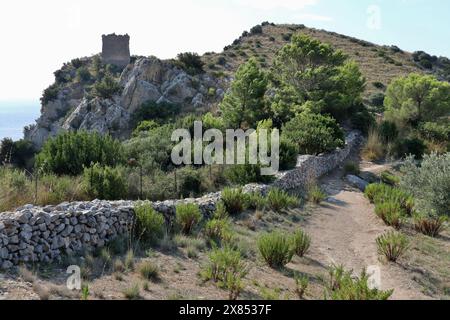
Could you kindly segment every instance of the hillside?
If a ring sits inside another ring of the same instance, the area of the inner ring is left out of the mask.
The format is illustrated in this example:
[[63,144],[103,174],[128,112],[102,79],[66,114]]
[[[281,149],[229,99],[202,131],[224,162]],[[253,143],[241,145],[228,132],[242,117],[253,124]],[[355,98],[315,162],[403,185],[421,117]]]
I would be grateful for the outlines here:
[[203,113],[208,110],[214,110],[221,101],[238,67],[251,57],[256,57],[263,68],[269,68],[278,50],[289,42],[293,33],[303,33],[341,50],[358,64],[367,81],[364,97],[368,100],[371,94],[385,90],[390,81],[396,77],[413,73],[434,73],[440,76],[448,76],[449,59],[432,57],[423,52],[413,54],[405,52],[394,46],[384,47],[335,33],[306,27],[302,25],[278,25],[264,23],[252,28],[250,32],[244,32],[242,36],[224,49],[223,53],[207,53],[201,58],[205,65],[200,72],[193,72],[182,66],[178,60],[161,60],[155,57],[133,57],[130,64],[123,71],[113,66],[103,64],[99,55],[87,58],[75,59],[64,65],[62,69],[55,72],[56,82],[46,90],[43,95],[41,116],[35,125],[25,128],[25,138],[40,148],[48,137],[56,136],[61,130],[81,130],[96,131],[121,139],[129,139],[133,126],[133,116],[143,103],[150,101],[173,103],[180,105],[185,112]]
[[[395,46],[382,46],[333,32],[306,27],[302,25],[276,25],[264,23],[261,29],[257,27],[250,32],[246,32],[230,46],[226,47],[222,53],[204,54],[203,59],[208,67],[207,71],[218,76],[222,72],[231,77],[240,64],[253,56],[257,57],[263,66],[270,66],[277,51],[283,46],[290,42],[290,37],[295,33],[302,33],[319,40],[341,50],[358,64],[367,81],[366,96],[378,91],[383,91],[383,87],[378,88],[373,84],[380,82],[386,87],[392,79],[414,72],[419,73],[438,73],[438,69],[428,70],[413,60],[413,54],[402,50]],[[226,59],[226,65],[221,65],[220,60]]]

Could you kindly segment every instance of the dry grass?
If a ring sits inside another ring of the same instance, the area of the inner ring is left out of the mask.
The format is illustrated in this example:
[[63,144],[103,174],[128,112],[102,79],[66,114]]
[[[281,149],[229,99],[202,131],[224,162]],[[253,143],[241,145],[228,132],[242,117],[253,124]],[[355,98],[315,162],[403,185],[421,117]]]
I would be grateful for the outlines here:
[[369,161],[376,161],[381,159],[385,156],[385,152],[384,147],[378,132],[376,129],[371,129],[368,136],[367,141],[364,147],[363,146],[362,155],[363,159]]

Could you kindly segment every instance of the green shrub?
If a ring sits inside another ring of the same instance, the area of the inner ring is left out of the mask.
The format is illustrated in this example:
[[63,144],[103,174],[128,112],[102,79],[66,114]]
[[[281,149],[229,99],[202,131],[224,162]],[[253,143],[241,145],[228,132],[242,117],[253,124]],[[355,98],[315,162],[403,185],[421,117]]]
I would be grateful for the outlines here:
[[414,215],[414,226],[416,231],[420,232],[425,235],[432,237],[437,237],[443,230],[447,221],[447,217],[443,216],[431,215],[426,215],[418,213]]
[[137,266],[137,269],[142,277],[147,280],[152,280],[154,281],[159,279],[159,269],[157,265],[149,261],[144,261]]
[[245,185],[253,183],[262,183],[266,184],[273,181],[273,176],[265,175],[261,174],[261,165],[244,164],[246,165],[232,165],[226,168],[224,174],[227,179],[233,184],[244,186]]
[[181,197],[185,198],[190,197],[194,197],[200,195],[202,191],[202,178],[199,171],[191,167],[185,167],[177,171],[177,178],[179,179],[178,190]]
[[375,88],[380,89],[384,89],[385,87],[385,85],[381,82],[377,81],[372,83]]
[[121,88],[118,82],[109,74],[107,74],[101,81],[98,81],[94,84],[94,88],[93,92],[95,96],[100,97],[105,99],[109,99],[120,92]]
[[150,131],[159,127],[159,124],[152,120],[143,120],[145,121],[141,121],[133,132],[133,137],[138,137],[142,132],[146,132]]
[[231,228],[231,223],[229,218],[223,218],[221,219],[215,218],[208,221],[204,228],[204,232],[206,239],[213,242],[217,245],[221,245],[224,243],[228,243],[232,240],[233,234]]
[[397,129],[397,125],[393,122],[388,121],[384,121],[379,125],[378,129],[379,135],[382,140],[386,143],[392,142],[396,140],[399,134],[399,130]]
[[313,203],[318,205],[322,203],[327,197],[327,196],[319,186],[315,185],[314,185],[308,189],[308,200]]
[[125,163],[123,148],[120,142],[111,138],[110,136],[102,136],[98,133],[89,133],[82,131],[77,132],[69,132],[63,133],[54,138],[48,139],[36,159],[38,168],[42,168],[45,172],[52,172],[56,174],[78,175],[82,173],[85,167],[88,167],[97,162],[100,166],[114,166]]
[[403,256],[409,247],[409,242],[403,234],[396,232],[391,231],[384,234],[377,238],[376,242],[377,244],[379,254],[387,258],[388,261],[395,262],[402,256]]
[[277,232],[269,233],[260,236],[257,243],[259,251],[262,257],[268,265],[272,268],[279,268],[283,267],[291,261],[294,253],[291,243],[291,239],[285,235],[281,233]]
[[289,122],[285,124],[282,130],[283,137],[287,138],[298,143],[299,147],[300,153],[316,155],[328,151],[333,151],[338,147],[342,147],[344,144],[344,135],[336,120],[328,116],[326,116],[309,112],[303,112]]
[[252,192],[254,193],[250,193],[247,195],[246,204],[247,202],[246,207],[251,210],[263,210],[266,208],[267,204],[267,199],[257,192]]
[[224,219],[229,218],[229,215],[223,201],[219,201],[216,206],[216,208],[213,217],[215,219]]
[[45,105],[52,101],[56,100],[58,97],[59,90],[59,86],[55,83],[44,90],[42,97],[40,99],[42,105]]
[[164,233],[165,220],[163,215],[161,213],[157,212],[149,204],[146,204],[135,207],[135,220],[136,218],[134,229],[136,236],[138,240],[142,240],[150,243],[154,243],[163,237]]
[[364,134],[367,135],[371,128],[376,125],[376,122],[374,117],[365,106],[361,104],[358,108],[352,108],[356,110],[351,110],[350,120],[353,128],[359,130]]
[[242,212],[247,208],[245,207],[247,198],[245,194],[243,193],[242,189],[238,189],[226,188],[221,192],[221,197],[222,201],[225,206],[227,212],[231,215],[236,215]]
[[267,203],[269,208],[274,211],[278,211],[291,208],[298,206],[300,201],[297,197],[291,196],[286,192],[282,190],[273,188],[274,189],[271,189],[267,195]]
[[416,137],[412,137],[410,138],[400,139],[396,142],[394,147],[395,153],[399,158],[403,158],[406,156],[413,155],[417,159],[422,159],[423,156],[427,148],[423,140]]
[[400,229],[404,215],[403,211],[398,203],[390,201],[391,202],[383,202],[376,205],[375,210],[376,214],[384,221],[386,225],[391,226],[397,229]]
[[415,206],[415,199],[411,195],[404,191],[400,189],[389,186],[385,184],[371,184],[366,188],[365,193],[366,197],[372,202],[370,203],[381,204],[387,202],[395,204],[405,213],[410,216]]
[[365,271],[358,277],[354,277],[352,271],[347,271],[341,266],[339,267],[334,267],[329,271],[330,279],[326,291],[326,297],[332,300],[339,300],[343,301],[354,300],[387,300],[393,295],[393,290],[385,291],[381,291],[377,289],[371,289],[369,286],[369,277]]
[[297,144],[290,140],[285,138],[280,139],[279,160],[280,169],[283,170],[290,170],[296,167],[299,154],[299,149],[298,144]]
[[194,75],[202,73],[204,64],[201,59],[199,55],[196,53],[186,52],[188,53],[182,53],[178,54],[177,58],[178,60],[178,65],[188,73],[191,75]]
[[301,230],[297,230],[293,236],[292,238],[292,242],[295,254],[299,256],[300,257],[302,257],[307,253],[309,249],[311,244],[311,240],[310,236],[303,231]]
[[143,121],[148,121],[152,120],[158,123],[168,122],[166,121],[172,120],[180,113],[181,109],[180,105],[167,102],[158,103],[154,101],[147,101],[140,106],[133,115],[133,122],[136,126]]
[[430,141],[438,142],[443,143],[448,142],[450,139],[450,126],[448,123],[444,124],[440,124],[433,122],[428,122],[421,125],[420,128],[421,135],[426,139]]
[[403,174],[401,180],[401,186],[415,197],[419,211],[426,212],[435,212],[439,215],[449,215],[450,213],[450,153],[443,155],[431,154],[424,157],[420,167],[417,166],[413,158],[409,157],[401,170]]
[[212,281],[216,283],[219,288],[227,289],[230,293],[229,300],[236,300],[242,289],[242,279],[248,274],[248,267],[243,260],[239,251],[234,250],[226,246],[225,248],[212,250],[209,256],[209,261],[200,274],[205,281]]
[[78,81],[82,82],[86,82],[90,81],[92,76],[88,68],[86,67],[80,67],[76,72],[76,76],[78,80]]
[[125,179],[120,168],[112,168],[107,166],[103,167],[98,164],[96,164],[91,167],[84,169],[84,185],[88,194],[93,198],[104,200],[119,200],[125,198],[127,193],[127,188]]
[[176,207],[176,219],[177,223],[180,227],[182,232],[186,235],[190,235],[194,229],[202,219],[202,215],[199,206],[195,204],[181,204]]
[[385,171],[381,173],[381,181],[386,184],[391,186],[395,186],[399,185],[400,182],[400,178],[394,175],[390,172],[389,171]]

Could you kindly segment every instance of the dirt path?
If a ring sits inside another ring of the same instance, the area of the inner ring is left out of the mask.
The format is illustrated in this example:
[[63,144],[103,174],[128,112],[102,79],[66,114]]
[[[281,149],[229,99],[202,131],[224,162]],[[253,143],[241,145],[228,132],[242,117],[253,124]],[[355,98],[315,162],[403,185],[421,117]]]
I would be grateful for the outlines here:
[[[342,265],[359,273],[365,268],[372,266],[379,266],[381,273],[381,289],[395,289],[392,299],[430,299],[421,292],[420,286],[412,279],[413,275],[399,265],[380,262],[375,241],[377,237],[389,229],[374,213],[374,208],[364,197],[362,193],[347,186],[342,179],[342,173],[336,172],[323,179],[322,184],[327,193],[332,195],[323,206],[317,209],[307,221],[305,228],[312,236],[313,243],[311,253],[312,258],[323,263]],[[376,171],[385,169],[380,166],[370,166],[363,164],[364,171]]]

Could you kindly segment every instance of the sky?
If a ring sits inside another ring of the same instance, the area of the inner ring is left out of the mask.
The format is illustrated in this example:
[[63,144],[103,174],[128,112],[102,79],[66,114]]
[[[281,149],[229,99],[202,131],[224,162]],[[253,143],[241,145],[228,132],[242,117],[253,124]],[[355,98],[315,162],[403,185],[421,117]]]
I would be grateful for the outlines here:
[[220,52],[244,31],[264,21],[279,23],[295,23],[345,34],[380,44],[395,45],[407,51],[423,50],[435,55],[450,56],[450,1],[444,0],[161,0],[80,0],[76,1],[58,0],[2,0],[0,4],[0,34],[2,42],[0,54],[0,101],[38,101],[43,90],[53,82],[53,72],[61,67],[63,63],[77,57],[89,56],[101,52],[101,35],[112,33],[123,34],[128,33],[131,37],[131,54],[169,58],[175,57],[179,52],[193,51],[201,54],[208,51]]

